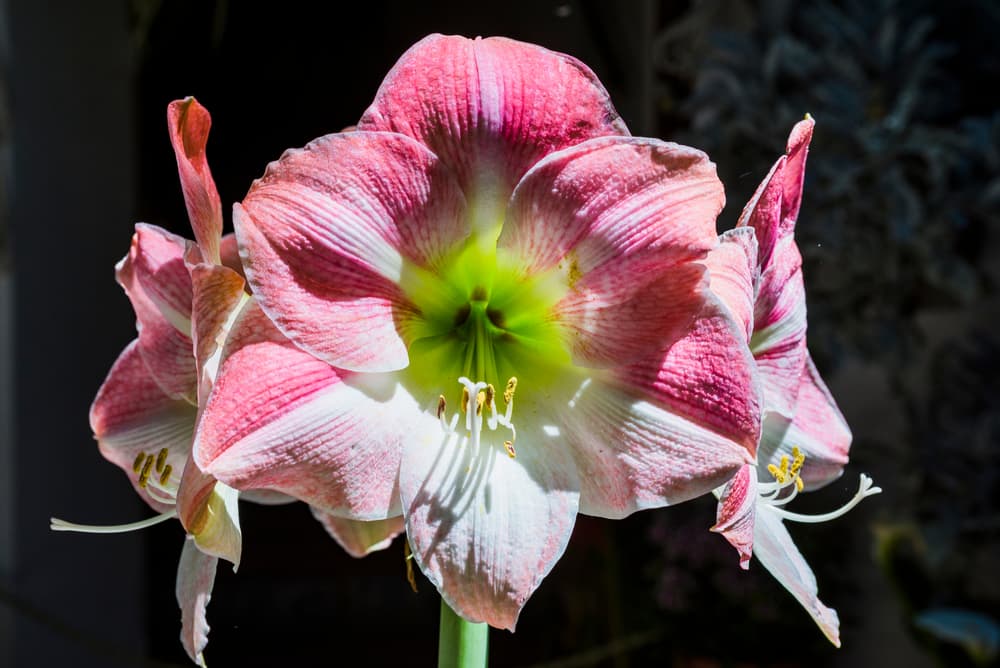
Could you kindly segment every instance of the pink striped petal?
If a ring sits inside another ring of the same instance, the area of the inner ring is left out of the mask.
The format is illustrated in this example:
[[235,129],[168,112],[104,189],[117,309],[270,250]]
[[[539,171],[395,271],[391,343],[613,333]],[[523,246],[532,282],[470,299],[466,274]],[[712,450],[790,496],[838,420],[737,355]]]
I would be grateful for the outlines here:
[[749,568],[749,562],[753,552],[753,541],[757,499],[757,471],[753,465],[748,464],[742,467],[723,489],[719,499],[716,524],[710,530],[722,534],[738,552],[740,557],[740,566],[745,570]]
[[801,267],[801,257],[793,238],[789,236],[780,240],[774,248],[769,266],[765,268],[760,278],[754,316],[754,331],[750,343],[763,383],[766,409],[776,411],[788,417],[792,416],[802,371],[807,357],[806,342],[807,326],[805,292]]
[[511,192],[524,173],[545,155],[593,137],[629,134],[595,74],[577,59],[530,44],[499,37],[469,39],[458,36],[430,35],[409,49],[386,76],[373,103],[357,125],[360,130],[379,130],[403,133],[428,145],[457,176],[472,205],[486,218],[498,222]]
[[138,339],[129,344],[118,358],[101,387],[90,409],[90,424],[103,456],[124,471],[138,494],[152,507],[160,513],[170,509],[169,500],[151,496],[149,487],[140,487],[134,464],[140,454],[156,456],[163,448],[169,449],[167,462],[178,477],[189,454],[197,409],[187,402],[169,397],[153,379],[140,354]]
[[190,328],[192,289],[190,277],[184,263],[184,255],[187,243],[184,239],[152,225],[137,224],[128,255],[116,265],[116,277],[131,301],[136,315],[139,338],[139,350],[147,366],[165,393],[175,398],[184,398],[192,403],[196,402],[196,376]]
[[780,518],[765,505],[756,515],[754,534],[754,554],[771,574],[792,594],[811,616],[829,640],[836,646],[840,647],[839,628],[839,619],[836,611],[824,605],[818,598],[818,586],[813,572],[796,546]]
[[240,257],[238,243],[235,234],[228,234],[222,237],[220,246],[221,264],[233,270],[245,279],[246,278]]
[[580,280],[552,312],[552,317],[560,325],[568,348],[576,365],[588,367],[622,366],[656,350],[666,340],[675,340],[686,331],[703,302],[707,283],[704,266],[694,263],[685,263],[665,270],[631,273],[627,268],[592,271]]
[[[726,200],[713,163],[699,150],[646,138],[609,137],[592,140],[546,157],[526,174],[512,197],[498,247],[508,251],[523,264],[526,275],[557,268],[563,272],[570,287],[588,273],[606,264],[620,269],[626,263],[631,274],[687,260],[701,258],[716,245],[715,221]],[[623,285],[614,286],[619,293],[627,288]]]
[[251,299],[238,314],[224,349],[214,388],[203,410],[196,435],[193,456],[201,470],[238,489],[265,488],[291,495],[327,512],[368,520],[383,519],[400,513],[396,480],[403,443],[412,439],[424,420],[437,424],[390,375],[349,373],[336,369],[300,349],[282,336]]
[[800,208],[802,196],[806,163],[809,146],[812,138],[815,122],[808,114],[805,119],[797,123],[793,128],[787,142],[786,152],[787,160],[785,168],[782,173],[782,232],[790,235],[794,230]]
[[782,176],[786,161],[786,156],[780,156],[742,211],[737,223],[737,229],[748,226],[755,230],[758,246],[758,264],[761,269],[768,267],[774,246],[781,236],[782,202],[783,193],[782,184]]
[[746,340],[750,340],[754,325],[755,286],[758,278],[757,259],[757,245],[753,228],[744,227],[730,230],[720,235],[718,246],[710,252],[705,261],[709,269],[711,290],[721,299],[746,334]]
[[782,455],[791,455],[792,448],[797,447],[807,457],[800,473],[807,489],[818,489],[839,477],[847,463],[852,434],[844,418],[810,358],[809,357],[801,375],[794,419],[791,423],[777,416],[769,416],[765,421],[759,454],[762,470],[770,463],[780,464]]
[[220,240],[223,224],[221,203],[206,157],[206,146],[211,125],[211,117],[207,110],[192,97],[169,103],[167,113],[168,129],[177,162],[179,175],[192,229],[207,262],[220,263]]
[[352,520],[336,516],[311,507],[313,515],[321,523],[328,533],[347,553],[356,558],[360,558],[389,547],[393,539],[405,530],[403,516],[382,520],[366,521]]
[[182,616],[181,642],[190,659],[199,666],[205,667],[203,652],[208,642],[209,626],[206,619],[206,609],[210,600],[215,578],[218,559],[199,551],[192,540],[185,540],[179,563],[175,592]]
[[400,487],[408,536],[416,562],[449,605],[465,619],[513,631],[521,608],[566,548],[577,514],[579,480],[572,459],[555,431],[548,434],[536,416],[548,412],[522,401],[515,414],[519,416],[516,460],[509,457],[501,441],[508,436],[486,430],[477,449],[466,438],[438,431],[407,443],[400,472]]
[[583,380],[567,403],[553,401],[580,471],[581,485],[581,513],[619,519],[637,510],[674,504],[706,493],[730,480],[742,466],[753,461],[760,429],[760,397],[754,365],[736,323],[723,311],[724,307],[712,298],[683,334],[672,341],[664,341],[660,351],[618,369]]
[[209,393],[216,371],[218,359],[217,355],[228,332],[227,327],[231,318],[245,296],[245,281],[238,273],[225,266],[200,262],[199,254],[189,252],[187,259],[193,290],[192,315],[192,336],[198,375],[198,387],[199,405],[203,405]]
[[248,279],[262,308],[289,338],[321,359],[341,368],[368,371],[386,371],[406,367],[408,356],[401,330],[416,311],[398,285],[412,266],[432,267],[469,234],[463,197],[454,180],[433,154],[409,137],[385,133],[355,132],[319,138],[302,150],[286,152],[251,189],[244,201],[233,210]]

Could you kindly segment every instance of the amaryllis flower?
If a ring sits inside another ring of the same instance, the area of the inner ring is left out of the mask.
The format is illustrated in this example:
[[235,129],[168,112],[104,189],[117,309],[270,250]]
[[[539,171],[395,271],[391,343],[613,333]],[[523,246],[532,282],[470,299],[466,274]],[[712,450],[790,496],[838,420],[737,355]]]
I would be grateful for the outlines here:
[[818,600],[816,579],[781,521],[822,522],[841,516],[866,497],[881,491],[862,473],[857,494],[840,509],[823,515],[804,515],[788,511],[785,506],[800,492],[816,489],[839,477],[848,460],[851,432],[806,349],[806,306],[800,254],[794,239],[794,229],[801,202],[805,163],[815,121],[808,117],[793,128],[784,157],[780,157],[745,208],[735,229],[720,236],[721,245],[709,255],[713,291],[720,295],[743,326],[762,380],[764,395],[762,432],[756,464],[744,466],[718,493],[720,500],[715,531],[722,533],[739,552],[741,566],[746,569],[753,554],[806,609],[831,641],[839,647],[839,622],[836,612]]
[[593,72],[571,57],[503,38],[475,39],[433,35],[411,48],[392,69],[354,131],[324,136],[272,164],[235,211],[236,236],[254,298],[237,314],[196,436],[193,457],[201,469],[236,489],[266,487],[290,494],[334,515],[372,521],[403,516],[414,559],[451,607],[467,619],[513,630],[520,609],[565,549],[578,512],[612,518],[693,498],[721,484],[755,456],[761,413],[754,366],[742,331],[710,290],[702,260],[717,243],[715,221],[725,199],[714,166],[700,150],[629,135]]
[[[125,290],[137,315],[138,338],[128,345],[112,367],[91,408],[90,421],[102,455],[126,471],[137,493],[159,514],[147,520],[119,526],[77,525],[53,518],[52,529],[105,533],[134,530],[179,517],[188,535],[179,561],[176,591],[182,614],[182,643],[192,660],[202,665],[208,630],[204,615],[214,581],[219,556],[238,566],[242,542],[237,510],[238,491],[201,472],[189,456],[199,405],[209,393],[218,360],[218,350],[235,308],[251,298],[247,295],[233,236],[222,237],[222,208],[204,153],[211,121],[208,112],[191,97],[168,105],[168,125],[196,244],[153,225],[137,224],[129,252],[116,267],[116,278]],[[366,533],[345,522],[323,523],[354,554],[362,553],[403,529],[383,523],[363,523]],[[272,492],[252,491],[248,498],[265,503],[291,500]]]

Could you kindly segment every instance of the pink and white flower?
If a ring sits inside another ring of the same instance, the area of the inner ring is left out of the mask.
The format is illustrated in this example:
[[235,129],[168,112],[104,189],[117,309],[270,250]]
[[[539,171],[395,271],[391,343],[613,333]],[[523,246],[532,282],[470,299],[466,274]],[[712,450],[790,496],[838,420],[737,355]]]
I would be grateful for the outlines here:
[[333,516],[373,521],[403,517],[415,560],[449,605],[465,618],[512,630],[524,603],[564,551],[578,512],[611,518],[683,501],[716,488],[755,458],[761,412],[757,374],[744,333],[710,289],[703,261],[717,243],[715,221],[725,198],[713,164],[697,149],[630,136],[593,72],[569,56],[503,38],[475,39],[432,35],[411,48],[392,69],[354,131],[325,136],[273,163],[233,212],[241,256],[255,298],[241,306],[222,351],[218,374],[195,437],[193,459],[202,471],[238,489],[267,487],[306,501]]
[[[91,406],[90,421],[102,455],[125,471],[138,494],[159,514],[147,520],[118,526],[77,525],[53,518],[52,529],[105,533],[130,531],[179,517],[188,535],[179,562],[175,593],[182,611],[182,643],[192,660],[202,666],[208,630],[205,614],[220,556],[238,567],[242,542],[237,509],[238,491],[201,472],[189,456],[199,408],[210,391],[218,363],[219,351],[236,309],[249,300],[233,236],[223,237],[221,203],[204,154],[211,117],[195,99],[189,98],[168,105],[168,126],[196,244],[153,225],[137,224],[128,255],[116,265],[116,277],[128,296],[136,313],[138,337],[121,352]],[[336,519],[322,524],[355,556],[380,547],[402,530],[402,523],[357,523]],[[265,504],[292,500],[271,492],[248,490],[243,497]]]
[[756,463],[742,467],[730,482],[715,492],[720,499],[715,527],[739,551],[741,568],[748,568],[751,555],[755,556],[802,605],[834,644],[840,646],[837,612],[820,602],[815,578],[782,521],[823,522],[841,516],[866,497],[882,491],[862,473],[857,494],[838,510],[822,515],[803,515],[784,508],[799,492],[817,489],[840,476],[847,461],[852,435],[832,396],[813,364],[806,347],[806,306],[800,254],[793,235],[800,206],[807,153],[815,122],[809,116],[793,128],[785,155],[780,157],[743,211],[736,228],[723,234],[708,260],[713,288],[743,327],[761,377],[764,395],[761,436]]

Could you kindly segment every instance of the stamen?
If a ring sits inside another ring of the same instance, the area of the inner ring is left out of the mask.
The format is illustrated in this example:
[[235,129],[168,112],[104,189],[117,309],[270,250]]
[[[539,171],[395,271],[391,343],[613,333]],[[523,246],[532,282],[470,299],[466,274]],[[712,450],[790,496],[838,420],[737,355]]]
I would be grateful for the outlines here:
[[150,455],[146,457],[146,458],[139,475],[138,482],[140,488],[145,488],[148,482],[154,462],[154,457]]
[[495,394],[495,387],[491,384],[487,384],[486,390],[485,403],[489,406],[494,404]]
[[50,518],[50,529],[54,531],[67,531],[85,533],[106,534],[123,533],[146,528],[164,522],[177,516],[176,510],[171,510],[160,515],[136,522],[126,524],[106,526],[94,525],[84,525],[72,523],[56,518]]
[[157,473],[161,473],[164,469],[168,453],[168,448],[162,448],[159,452],[157,456],[155,465],[155,469]]
[[[469,399],[469,390],[467,386],[463,386],[463,389],[461,401],[461,409],[464,414],[467,410]],[[458,382],[462,382],[461,378]]]
[[511,377],[507,382],[503,395],[504,400],[505,404],[510,404],[514,396],[518,382],[516,377]]
[[447,404],[445,396],[443,395],[439,395],[437,407],[437,417],[442,420],[447,408]]
[[136,456],[133,465],[133,470],[135,474],[139,474],[146,456],[144,452],[139,452]]
[[172,466],[168,464],[164,467],[159,479],[160,485],[166,485],[170,478],[172,471]]
[[855,496],[840,508],[834,511],[820,515],[806,515],[787,511],[781,508],[775,507],[771,504],[771,510],[783,519],[806,523],[818,523],[833,520],[845,514],[852,509],[865,498],[882,492],[882,488],[873,486],[873,482],[870,477],[862,473],[859,482],[859,488]]
[[516,452],[513,446],[513,442],[510,440],[504,440],[504,446],[510,458],[512,459],[516,458]]
[[477,393],[476,402],[476,416],[482,415],[483,409],[484,403],[485,405],[486,394],[483,390]]

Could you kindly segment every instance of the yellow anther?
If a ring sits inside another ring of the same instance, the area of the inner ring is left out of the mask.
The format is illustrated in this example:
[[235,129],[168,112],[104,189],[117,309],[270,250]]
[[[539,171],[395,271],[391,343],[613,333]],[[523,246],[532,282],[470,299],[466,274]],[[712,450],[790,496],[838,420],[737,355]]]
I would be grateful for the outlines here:
[[801,477],[800,476],[796,476],[795,481],[796,487],[798,492],[802,492],[804,488],[804,483]]
[[168,454],[168,448],[162,448],[159,452],[156,459],[155,465],[155,469],[157,473],[161,473],[164,469],[164,468]]
[[477,393],[476,404],[476,415],[481,415],[486,399],[486,394],[484,391],[480,391]]
[[798,447],[793,447],[792,452],[793,462],[792,460],[791,471],[792,475],[797,475],[803,465],[805,460],[805,456]]
[[486,391],[486,404],[491,406],[494,402],[495,396],[495,387],[491,384],[487,384]]
[[141,469],[146,456],[144,452],[139,452],[136,456],[133,465],[133,469],[134,473],[138,474]]
[[447,408],[447,403],[444,395],[439,395],[437,406],[437,411],[436,413],[438,418],[441,419],[445,412]]
[[504,446],[506,451],[510,458],[514,459],[516,456],[516,452],[513,445],[512,441],[508,440],[504,440]]
[[769,472],[775,479],[779,483],[784,483],[786,480],[786,475],[777,465],[773,464],[769,464],[767,468]]
[[151,456],[146,456],[139,475],[138,482],[140,488],[145,488],[148,482],[155,461],[154,457],[150,455]]
[[160,485],[166,485],[171,476],[172,470],[172,466],[168,464],[164,466],[164,467],[159,479]]
[[516,377],[511,377],[507,382],[503,395],[504,401],[507,405],[511,402],[514,396],[518,382]]
[[466,414],[469,400],[469,392],[468,388],[463,386],[462,396],[461,403],[461,412]]
[[413,565],[413,555],[408,540],[404,540],[404,559],[406,567],[406,578],[413,592],[418,594],[418,592]]

